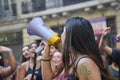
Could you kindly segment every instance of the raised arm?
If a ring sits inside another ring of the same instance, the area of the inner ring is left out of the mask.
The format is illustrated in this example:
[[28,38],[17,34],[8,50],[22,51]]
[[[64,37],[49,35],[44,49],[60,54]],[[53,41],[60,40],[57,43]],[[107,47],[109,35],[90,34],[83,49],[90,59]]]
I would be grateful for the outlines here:
[[51,56],[49,55],[50,51],[49,53],[49,48],[48,44],[43,43],[45,44],[45,48],[43,52],[42,53],[41,65],[42,71],[42,76],[43,80],[53,80],[53,74],[54,74],[51,67],[51,61],[50,63]]
[[77,68],[77,76],[79,79],[80,80],[101,80],[101,76],[100,71],[98,67],[92,59],[88,58],[82,58],[79,62]]
[[17,72],[17,76],[18,80],[24,80],[26,73],[26,66],[28,62],[26,62],[22,63],[19,67],[18,65]]
[[110,48],[107,44],[107,37],[110,31],[110,27],[108,27],[103,31],[99,44],[99,50],[104,52],[108,55],[112,55],[112,48]]
[[9,60],[10,66],[7,67],[2,70],[0,70],[0,75],[1,73],[2,77],[6,77],[9,76],[16,70],[17,66],[16,61],[14,55],[12,51],[13,50],[9,48],[4,46],[0,46],[0,52],[7,52],[9,56]]

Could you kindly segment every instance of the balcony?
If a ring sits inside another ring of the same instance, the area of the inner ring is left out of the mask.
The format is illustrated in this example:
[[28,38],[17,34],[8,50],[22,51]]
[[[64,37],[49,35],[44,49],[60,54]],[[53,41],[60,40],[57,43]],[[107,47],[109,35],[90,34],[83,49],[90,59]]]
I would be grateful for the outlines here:
[[[31,18],[36,16],[40,16],[49,15],[56,13],[60,13],[67,12],[80,9],[87,8],[94,6],[101,4],[99,3],[104,3],[102,4],[107,3],[112,1],[114,0],[101,0],[103,1],[99,0],[16,0],[16,4],[15,1],[13,4],[12,0],[0,0],[1,1],[0,4],[1,2],[0,7],[0,20],[3,20],[3,18],[13,18],[14,15],[16,18],[16,15],[18,19]],[[2,3],[4,2],[2,1],[9,1],[8,6],[6,3],[5,7]],[[9,9],[9,11],[6,10],[6,7],[10,8]],[[4,6],[4,8],[2,7]],[[89,9],[85,9],[87,10]]]
[[41,0],[43,1],[39,0],[33,0],[31,1],[22,1],[22,13],[24,14],[28,13],[33,12],[43,11],[48,9],[57,8],[65,6],[73,5],[73,4],[86,2],[87,1],[92,1],[90,0]]
[[97,0],[57,0],[62,2],[60,3],[59,1],[59,4],[54,2],[53,1],[55,0],[49,0],[47,1],[52,1],[51,3],[49,2],[45,3],[50,5],[46,5],[45,10],[43,10],[36,12],[31,12],[28,14],[23,14],[18,18],[22,19],[27,18],[31,18],[37,16],[52,16],[54,14],[63,14],[64,12],[68,12],[69,14],[70,11],[81,10],[85,8],[95,7],[96,6],[97,8],[97,5],[102,4],[108,4],[112,2],[114,0],[103,0],[105,1],[101,0],[103,1]]

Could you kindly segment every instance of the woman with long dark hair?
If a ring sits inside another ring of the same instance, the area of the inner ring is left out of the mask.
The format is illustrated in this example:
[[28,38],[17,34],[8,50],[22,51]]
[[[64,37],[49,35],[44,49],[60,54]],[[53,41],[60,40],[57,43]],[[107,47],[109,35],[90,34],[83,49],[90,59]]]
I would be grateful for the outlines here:
[[22,52],[22,58],[21,63],[26,62],[28,59],[29,61],[30,56],[29,53],[29,45],[24,45],[26,46],[23,46],[22,50],[23,54]]
[[[103,61],[94,37],[94,34],[93,29],[89,21],[83,18],[79,17],[75,17],[68,19],[66,23],[65,24],[64,30],[61,36],[62,45],[63,49],[63,58],[62,56],[63,64],[63,68],[62,72],[59,73],[57,77],[58,77],[57,80],[110,80],[111,78],[110,73],[109,75],[108,69],[105,65],[104,67],[104,63]],[[54,78],[54,74],[51,69],[50,62],[48,60],[52,57],[48,54],[49,52],[49,48],[48,44],[45,44],[45,50],[42,61],[42,69],[43,79],[46,80],[52,80]],[[52,74],[49,74],[50,73]]]
[[36,59],[36,66],[34,70],[33,68],[33,67],[35,63],[34,62],[34,57],[35,59],[34,55],[36,54],[35,51],[35,49],[40,45],[36,42],[33,42],[29,44],[30,48],[29,49],[29,57],[30,59],[25,62],[21,64],[18,70],[18,80],[31,80],[33,72],[34,71],[34,79],[37,80],[42,80],[41,69],[41,65],[39,60],[37,60],[38,56],[37,54]]

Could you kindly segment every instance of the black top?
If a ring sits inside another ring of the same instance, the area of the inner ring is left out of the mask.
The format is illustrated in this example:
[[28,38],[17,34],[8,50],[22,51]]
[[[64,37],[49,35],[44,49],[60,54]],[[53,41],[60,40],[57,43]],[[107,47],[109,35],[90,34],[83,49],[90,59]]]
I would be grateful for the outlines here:
[[[41,68],[40,68],[36,70],[35,71],[36,80],[42,80]],[[29,67],[26,75],[34,73],[33,72],[33,70]]]
[[112,53],[111,58],[112,56],[112,61],[116,63],[118,65],[119,69],[119,80],[120,80],[120,50],[118,49],[112,49]]
[[87,58],[89,56],[85,55],[83,55],[76,60],[75,65],[71,74],[69,75],[70,79],[71,80],[79,80],[76,76],[75,74],[76,72],[79,61],[83,58]]

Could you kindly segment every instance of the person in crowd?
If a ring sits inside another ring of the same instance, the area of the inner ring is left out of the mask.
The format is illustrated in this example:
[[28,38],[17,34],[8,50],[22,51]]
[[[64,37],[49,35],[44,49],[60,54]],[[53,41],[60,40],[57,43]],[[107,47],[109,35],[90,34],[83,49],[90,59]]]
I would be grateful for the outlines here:
[[[108,71],[108,67],[105,67],[99,51],[99,49],[95,41],[93,29],[90,23],[87,19],[80,17],[73,17],[69,19],[68,19],[66,23],[65,24],[64,30],[61,36],[61,41],[63,49],[62,59],[63,65],[63,70],[57,74],[57,80],[111,80],[111,76],[109,72]],[[52,70],[50,63],[51,56],[49,55],[50,51],[49,46],[48,44],[44,43],[45,46],[43,55],[42,56],[41,62],[42,70],[42,74],[43,80],[53,80],[54,78],[54,72]]]
[[[108,35],[110,32],[110,27],[107,27],[103,32],[100,40],[99,47],[100,51],[103,51],[104,52],[111,57],[112,61],[113,62],[117,64],[119,70],[120,68],[120,49],[116,48],[112,48],[107,45],[107,39]],[[120,70],[119,72],[119,80],[120,80]]]
[[63,66],[62,57],[62,53],[60,51],[56,51],[53,55],[52,57],[51,64],[52,70],[54,74],[57,74],[59,72],[57,71],[61,69],[61,71]]
[[111,62],[113,63],[109,65],[109,70],[112,76],[112,80],[119,80],[119,70],[118,66],[115,62]]
[[[0,51],[0,69],[4,69],[4,68],[9,66],[9,61],[6,57],[5,59],[3,55]],[[14,80],[12,78],[13,74],[10,76],[3,79],[6,80],[12,80],[10,79]]]
[[13,77],[14,79],[12,80],[16,79],[14,80],[18,80],[18,76],[20,75],[17,75],[21,72],[19,71],[21,67],[22,62],[23,63],[26,63],[30,58],[29,49],[29,45],[24,45],[22,49],[22,55],[21,59],[19,63],[19,66],[17,68],[16,72],[15,72]]
[[0,69],[0,80],[4,80],[3,79],[8,77],[13,74],[17,67],[16,61],[13,53],[11,48],[9,48],[5,46],[0,46],[0,52],[4,52],[8,54],[9,56],[9,61],[10,65],[7,67],[3,67],[5,68]]
[[52,45],[50,47],[50,55],[54,55],[55,52],[58,51],[58,48]]
[[23,52],[22,55],[22,59],[21,63],[25,62],[25,61],[29,60],[30,56],[29,51],[29,45],[25,45],[24,47],[23,45],[22,52]]
[[1,70],[4,66],[4,58],[2,53],[0,51],[0,68]]
[[[18,80],[31,80],[32,75],[33,71],[34,61],[35,50],[38,46],[39,45],[35,42],[32,42],[30,45],[29,53],[30,55],[30,59],[27,61],[21,64],[19,69],[18,72],[19,72],[18,75]],[[37,80],[42,80],[41,71],[41,66],[40,61],[37,60],[36,63],[35,73],[34,77],[35,75],[34,79]]]

